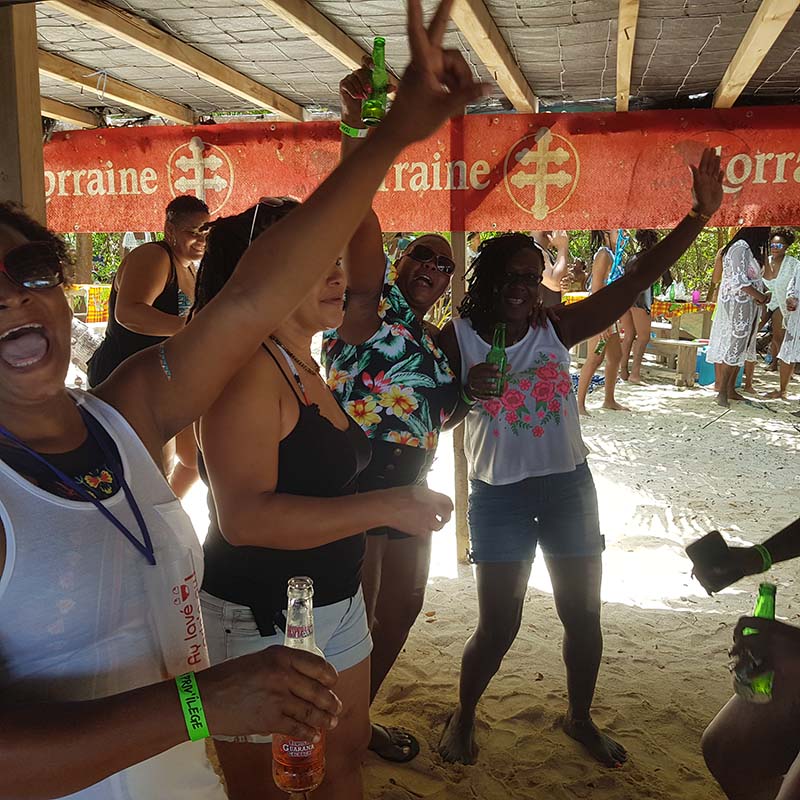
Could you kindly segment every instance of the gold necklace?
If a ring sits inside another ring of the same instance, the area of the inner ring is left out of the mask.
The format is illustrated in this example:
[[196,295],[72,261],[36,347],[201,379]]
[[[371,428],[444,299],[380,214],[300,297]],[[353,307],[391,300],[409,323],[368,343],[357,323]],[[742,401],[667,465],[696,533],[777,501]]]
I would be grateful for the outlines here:
[[298,357],[290,350],[275,336],[271,334],[270,338],[277,346],[284,350],[289,357],[305,371],[311,375],[319,376],[320,370],[320,365],[312,357],[313,368],[304,361]]

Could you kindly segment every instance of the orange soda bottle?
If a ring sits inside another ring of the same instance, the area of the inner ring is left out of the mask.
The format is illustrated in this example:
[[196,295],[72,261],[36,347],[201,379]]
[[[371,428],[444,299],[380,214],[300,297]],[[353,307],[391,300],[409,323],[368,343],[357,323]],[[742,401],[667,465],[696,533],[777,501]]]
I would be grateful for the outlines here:
[[[283,735],[274,734],[272,742],[273,777],[276,784],[280,789],[290,794],[301,794],[313,791],[321,785],[325,774],[325,729],[320,731],[321,739],[317,742],[302,741]],[[288,581],[288,605],[286,621],[285,646],[308,651],[324,657],[322,652],[316,647],[313,620],[313,581],[306,577],[294,577]]]

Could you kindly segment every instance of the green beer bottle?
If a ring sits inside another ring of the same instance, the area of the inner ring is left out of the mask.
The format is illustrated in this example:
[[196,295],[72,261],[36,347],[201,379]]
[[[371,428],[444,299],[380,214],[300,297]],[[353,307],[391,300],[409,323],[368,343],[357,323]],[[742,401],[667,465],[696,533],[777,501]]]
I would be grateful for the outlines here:
[[386,114],[387,100],[388,76],[385,60],[385,39],[381,37],[375,37],[372,56],[373,68],[371,75],[372,93],[362,102],[362,122],[368,126],[376,126],[382,121]]
[[[738,694],[751,702],[760,703],[766,703],[772,701],[773,671],[752,677],[752,672],[757,665],[751,662],[744,671],[738,670],[735,674],[735,689]],[[753,617],[775,620],[775,608],[776,584],[762,583],[759,587],[759,592],[756,602]],[[759,632],[755,629],[746,627],[743,631],[744,636],[754,635]]]
[[505,382],[505,371],[507,364],[507,358],[505,346],[506,338],[506,327],[505,323],[497,323],[494,329],[492,346],[486,358],[486,362],[496,366],[500,373],[494,389],[491,394],[495,396],[502,396]]

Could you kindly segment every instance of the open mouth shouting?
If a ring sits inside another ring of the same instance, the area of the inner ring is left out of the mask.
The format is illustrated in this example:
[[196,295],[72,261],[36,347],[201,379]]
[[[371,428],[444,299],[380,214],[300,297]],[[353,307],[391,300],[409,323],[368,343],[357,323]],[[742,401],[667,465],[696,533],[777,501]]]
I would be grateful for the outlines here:
[[42,361],[49,352],[50,344],[44,327],[40,324],[32,323],[13,328],[0,336],[0,360],[10,367],[20,370],[32,367]]

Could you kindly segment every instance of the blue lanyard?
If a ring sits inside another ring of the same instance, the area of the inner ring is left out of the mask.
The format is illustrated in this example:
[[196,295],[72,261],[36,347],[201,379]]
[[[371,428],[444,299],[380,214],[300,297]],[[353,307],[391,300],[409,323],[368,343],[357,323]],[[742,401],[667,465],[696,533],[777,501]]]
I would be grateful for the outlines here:
[[[115,480],[121,485],[127,501],[142,534],[143,542],[139,541],[123,522],[82,486],[38,453],[32,449],[0,424],[0,434],[16,444],[29,455],[46,467],[61,481],[80,496],[83,500],[91,503],[126,537],[151,565],[156,566],[154,550],[149,532],[134,496],[124,476],[121,460],[114,457],[105,439],[105,431],[97,420],[83,407],[79,405],[78,409],[86,425],[89,434],[100,447]],[[113,465],[117,465],[119,472],[115,471]]]

